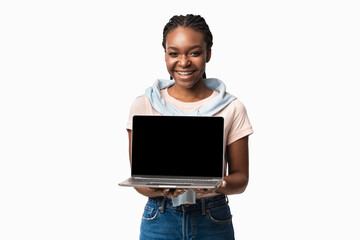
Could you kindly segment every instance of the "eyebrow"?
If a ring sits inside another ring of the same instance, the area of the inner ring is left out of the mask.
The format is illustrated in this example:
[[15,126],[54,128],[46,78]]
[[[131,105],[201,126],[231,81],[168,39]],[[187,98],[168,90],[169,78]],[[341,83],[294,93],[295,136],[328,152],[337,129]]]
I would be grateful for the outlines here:
[[[200,45],[196,45],[194,46],[193,46],[188,50],[192,50],[196,48],[202,48],[202,46]],[[170,46],[166,49],[178,50],[178,48]]]

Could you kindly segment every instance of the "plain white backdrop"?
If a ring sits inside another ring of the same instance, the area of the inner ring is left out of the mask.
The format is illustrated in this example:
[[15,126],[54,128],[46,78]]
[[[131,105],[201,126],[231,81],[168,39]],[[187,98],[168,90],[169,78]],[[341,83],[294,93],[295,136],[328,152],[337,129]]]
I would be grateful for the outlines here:
[[245,105],[255,132],[250,138],[250,182],[246,193],[229,197],[237,239],[255,240],[264,239],[360,239],[359,149],[360,121],[359,105],[360,55],[360,9],[358,1],[341,0],[263,1],[138,1],[39,1],[5,1],[0,4],[0,240],[38,239],[85,239],[92,240],[138,239],[141,216],[146,199],[130,188],[118,187],[117,183],[130,176],[126,123],[131,102],[158,78],[168,78],[161,44],[163,27],[172,15],[192,13],[204,16],[214,36],[212,58],[207,67],[207,76],[220,78],[226,83],[228,91],[238,97]]

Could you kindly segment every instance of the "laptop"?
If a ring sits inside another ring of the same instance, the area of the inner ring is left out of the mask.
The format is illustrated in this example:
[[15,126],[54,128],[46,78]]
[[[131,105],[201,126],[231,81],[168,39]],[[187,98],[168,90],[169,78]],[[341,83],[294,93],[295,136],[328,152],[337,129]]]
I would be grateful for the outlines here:
[[133,119],[132,142],[131,171],[131,177],[118,185],[122,186],[160,188],[184,188],[211,189],[220,186],[224,173],[224,118],[216,116],[173,116],[135,115]]

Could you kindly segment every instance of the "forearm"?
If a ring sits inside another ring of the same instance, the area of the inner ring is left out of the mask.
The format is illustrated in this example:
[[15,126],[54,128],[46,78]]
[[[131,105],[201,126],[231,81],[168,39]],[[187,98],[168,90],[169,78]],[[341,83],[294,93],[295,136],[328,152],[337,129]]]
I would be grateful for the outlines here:
[[247,186],[248,182],[248,178],[245,174],[239,173],[233,173],[229,175],[224,177],[224,180],[222,184],[216,191],[217,192],[225,195],[240,194],[244,192]]

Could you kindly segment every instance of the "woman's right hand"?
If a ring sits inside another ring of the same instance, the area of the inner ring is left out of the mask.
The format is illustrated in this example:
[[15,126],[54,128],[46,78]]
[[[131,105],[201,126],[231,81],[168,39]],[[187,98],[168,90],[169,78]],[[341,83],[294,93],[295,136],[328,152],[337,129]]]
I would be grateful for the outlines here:
[[160,194],[160,196],[171,197],[176,197],[184,193],[187,189],[180,189],[158,188],[148,188],[150,192],[157,195],[156,193]]
[[181,189],[157,188],[139,187],[135,187],[135,190],[141,194],[145,196],[154,198],[155,197],[176,197],[184,193],[187,189]]

